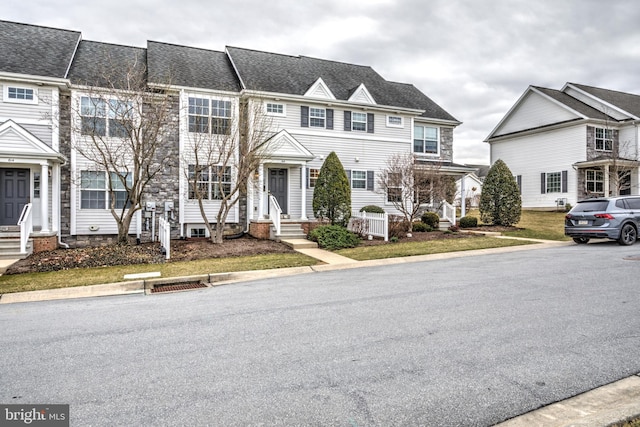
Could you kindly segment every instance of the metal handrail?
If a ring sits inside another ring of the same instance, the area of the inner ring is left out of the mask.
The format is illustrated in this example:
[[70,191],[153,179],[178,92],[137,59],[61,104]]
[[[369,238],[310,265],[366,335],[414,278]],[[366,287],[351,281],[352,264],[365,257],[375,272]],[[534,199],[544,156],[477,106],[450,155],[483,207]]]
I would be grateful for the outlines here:
[[20,228],[20,254],[27,254],[27,246],[28,240],[33,230],[32,207],[32,203],[27,203],[23,208],[20,218],[17,224]]

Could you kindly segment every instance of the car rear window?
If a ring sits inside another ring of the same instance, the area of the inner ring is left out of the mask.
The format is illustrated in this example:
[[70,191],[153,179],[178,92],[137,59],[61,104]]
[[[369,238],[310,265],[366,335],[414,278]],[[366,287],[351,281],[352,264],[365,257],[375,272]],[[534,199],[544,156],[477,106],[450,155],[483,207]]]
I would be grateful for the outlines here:
[[607,207],[609,203],[607,200],[600,200],[598,201],[590,201],[580,202],[573,208],[573,212],[587,212],[602,211],[606,211]]

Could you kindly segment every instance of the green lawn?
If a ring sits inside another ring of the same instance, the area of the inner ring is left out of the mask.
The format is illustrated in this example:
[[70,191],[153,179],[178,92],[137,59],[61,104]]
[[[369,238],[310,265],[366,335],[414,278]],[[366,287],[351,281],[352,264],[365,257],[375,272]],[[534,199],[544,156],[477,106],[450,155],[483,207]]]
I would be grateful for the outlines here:
[[483,249],[524,245],[533,243],[527,241],[504,239],[499,239],[492,237],[477,237],[479,238],[461,239],[454,239],[436,240],[416,242],[402,242],[385,245],[372,246],[338,250],[336,253],[359,261],[377,259],[422,255]]
[[[125,274],[159,271],[163,277],[172,277],[214,273],[293,267],[315,265],[319,261],[297,253],[295,254],[279,254],[219,259],[213,259],[162,264],[144,264],[129,266],[119,266],[85,269],[75,269],[43,273],[33,273],[0,276],[0,294],[32,290],[79,286],[117,282],[122,281]],[[366,260],[471,250],[529,244],[525,241],[484,237],[469,239],[451,239],[421,242],[404,242],[375,246],[365,246],[337,251],[341,255],[357,260]],[[516,225],[524,230],[504,233],[510,236],[554,240],[570,240],[563,235],[564,212],[555,212],[522,211],[521,221]],[[477,211],[470,211],[470,215],[480,216]]]
[[244,257],[240,257],[166,263],[167,264],[144,264],[81,269],[73,269],[50,272],[0,276],[0,294],[25,291],[90,285],[107,283],[122,282],[124,274],[130,274],[148,272],[161,272],[162,277],[174,277],[204,274],[293,267],[315,265],[319,262],[313,258],[297,253],[292,254],[274,254]]

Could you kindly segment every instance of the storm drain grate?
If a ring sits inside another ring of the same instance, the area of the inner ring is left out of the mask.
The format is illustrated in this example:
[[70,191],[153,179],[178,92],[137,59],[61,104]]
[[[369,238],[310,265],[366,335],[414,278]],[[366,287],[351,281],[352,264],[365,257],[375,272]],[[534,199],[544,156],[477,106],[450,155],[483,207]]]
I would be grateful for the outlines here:
[[151,293],[170,292],[174,292],[179,291],[196,289],[200,288],[204,288],[208,287],[204,284],[199,282],[193,282],[191,283],[168,284],[164,285],[155,285],[151,291]]

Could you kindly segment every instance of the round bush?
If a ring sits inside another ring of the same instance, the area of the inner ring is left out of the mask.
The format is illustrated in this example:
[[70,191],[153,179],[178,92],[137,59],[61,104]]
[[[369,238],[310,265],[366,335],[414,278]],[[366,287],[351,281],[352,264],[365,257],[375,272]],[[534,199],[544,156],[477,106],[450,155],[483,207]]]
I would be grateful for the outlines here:
[[477,225],[478,221],[476,217],[469,216],[465,216],[465,217],[460,218],[459,225],[462,228],[472,228],[477,227]]
[[351,232],[342,226],[334,225],[327,225],[325,226],[320,226],[312,230],[309,234],[309,239],[318,243],[319,247],[331,250],[356,247],[361,242],[357,235]]
[[380,213],[381,214],[385,213],[384,209],[378,206],[374,205],[366,205],[360,209],[360,212],[376,213]]
[[432,231],[432,227],[422,222],[414,222],[412,225],[412,231],[415,232],[427,232]]
[[437,213],[431,212],[426,212],[422,215],[421,220],[422,222],[428,225],[434,229],[438,229],[439,225],[440,218]]

